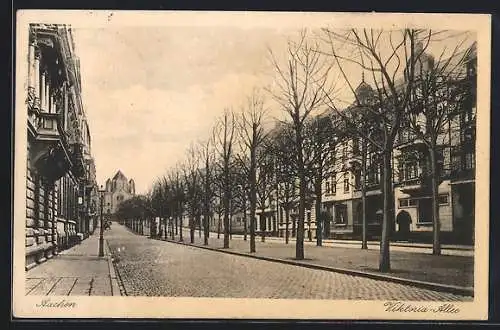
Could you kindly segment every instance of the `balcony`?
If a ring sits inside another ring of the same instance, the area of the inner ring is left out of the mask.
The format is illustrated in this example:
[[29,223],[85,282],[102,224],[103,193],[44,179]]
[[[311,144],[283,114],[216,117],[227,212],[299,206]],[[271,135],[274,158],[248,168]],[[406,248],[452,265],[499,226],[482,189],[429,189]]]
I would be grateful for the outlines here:
[[427,186],[425,181],[422,175],[421,176],[413,178],[405,179],[401,179],[403,180],[399,181],[398,185],[401,191],[406,194],[410,194],[410,195],[422,192],[427,189]]
[[36,139],[39,141],[46,141],[50,143],[60,141],[61,137],[59,126],[59,118],[60,118],[59,114],[51,113],[39,112],[36,118],[34,127],[36,131]]
[[75,176],[82,179],[85,178],[86,169],[83,152],[83,144],[79,143],[75,143],[71,145],[71,158],[73,165],[71,170]]
[[396,138],[394,146],[398,149],[403,151],[411,148],[415,148],[420,149],[425,148],[425,144],[423,140],[419,138],[416,137],[416,135],[410,132],[406,131],[401,131]]

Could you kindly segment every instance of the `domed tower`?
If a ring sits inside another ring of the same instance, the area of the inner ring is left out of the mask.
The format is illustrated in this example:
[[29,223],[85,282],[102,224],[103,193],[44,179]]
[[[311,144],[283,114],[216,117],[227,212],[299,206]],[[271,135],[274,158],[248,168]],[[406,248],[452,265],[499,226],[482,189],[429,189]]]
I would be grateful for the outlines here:
[[129,181],[129,185],[130,193],[133,195],[135,195],[135,183],[133,179],[130,179]]
[[362,73],[362,80],[358,87],[356,88],[355,92],[357,100],[360,104],[361,105],[365,105],[369,104],[373,102],[375,98],[375,93],[371,86],[365,82],[364,77],[364,73]]

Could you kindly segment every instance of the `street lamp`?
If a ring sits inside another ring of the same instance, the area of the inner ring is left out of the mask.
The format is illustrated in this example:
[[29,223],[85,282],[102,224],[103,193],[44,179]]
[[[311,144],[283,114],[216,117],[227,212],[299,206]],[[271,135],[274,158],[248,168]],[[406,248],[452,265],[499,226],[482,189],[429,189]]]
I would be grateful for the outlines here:
[[104,194],[105,190],[103,189],[103,185],[101,185],[101,189],[99,190],[100,196],[100,228],[99,247],[99,257],[104,257],[104,244],[103,229],[104,231],[103,222],[103,210],[104,198]]

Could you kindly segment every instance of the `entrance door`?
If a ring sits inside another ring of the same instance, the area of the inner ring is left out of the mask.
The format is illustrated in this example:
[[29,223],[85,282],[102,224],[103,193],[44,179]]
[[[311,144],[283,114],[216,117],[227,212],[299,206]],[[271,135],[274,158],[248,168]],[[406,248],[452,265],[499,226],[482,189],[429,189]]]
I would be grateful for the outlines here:
[[399,239],[404,240],[408,240],[410,232],[411,217],[409,213],[405,211],[401,211],[397,216],[396,221],[398,225],[398,235]]

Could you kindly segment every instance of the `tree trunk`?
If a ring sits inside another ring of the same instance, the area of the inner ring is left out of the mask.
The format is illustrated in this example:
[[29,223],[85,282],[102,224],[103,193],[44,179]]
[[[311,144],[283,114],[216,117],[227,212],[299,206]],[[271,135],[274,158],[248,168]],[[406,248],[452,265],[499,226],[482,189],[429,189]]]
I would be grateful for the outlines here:
[[208,245],[208,241],[209,225],[209,219],[207,214],[203,219],[204,233],[204,245]]
[[365,138],[362,142],[361,169],[361,180],[362,186],[361,188],[362,200],[362,249],[367,249],[367,228],[366,205],[366,177],[367,147],[367,143]]
[[256,152],[255,148],[251,148],[250,165],[250,253],[256,252],[255,234],[256,216],[256,198],[257,200],[256,193]]
[[231,210],[229,217],[229,238],[232,239],[232,231],[233,217],[233,213]]
[[306,182],[304,173],[300,173],[299,194],[299,210],[297,226],[296,241],[296,260],[304,260],[304,223],[305,211],[306,193],[305,188]]
[[221,228],[221,224],[222,212],[219,212],[218,215],[218,220],[217,235],[217,239],[220,239]]
[[195,219],[192,215],[190,218],[190,243],[192,244],[194,243],[195,227]]
[[315,192],[316,196],[315,203],[316,228],[316,245],[318,246],[322,246],[322,238],[323,232],[322,228],[323,228],[322,222],[323,220],[321,216],[322,194],[322,174],[317,178],[316,179]]
[[391,153],[391,149],[386,147],[383,153],[383,164],[384,168],[383,175],[383,217],[381,241],[380,246],[380,250],[379,271],[384,272],[389,272],[390,270],[389,236],[390,232],[390,226],[392,219],[392,195],[391,191],[392,187],[392,182]]
[[261,242],[265,242],[265,238],[266,224],[266,218],[264,214],[264,210],[262,207],[261,212],[260,218],[261,230]]
[[183,210],[181,206],[180,210],[179,221],[179,239],[182,243],[183,241],[183,216],[182,218]]
[[244,241],[248,240],[247,239],[247,215],[246,204],[246,200],[244,200],[243,215],[244,234]]
[[299,179],[299,210],[297,227],[296,250],[296,260],[304,260],[304,225],[306,197],[306,176],[305,169],[303,152],[302,135],[301,126],[296,121],[295,126],[296,133],[297,155],[297,167]]
[[433,228],[433,255],[441,255],[440,234],[440,230],[439,207],[439,177],[440,173],[438,173],[437,168],[437,161],[436,148],[435,144],[432,144],[429,150],[431,166],[431,188],[432,200]]
[[201,238],[202,230],[201,216],[199,215],[197,215],[198,230],[199,238]]
[[225,200],[226,208],[224,212],[224,243],[223,247],[225,248],[229,248],[229,236],[230,232],[229,223],[229,209],[228,211],[229,206],[227,202]]
[[289,227],[290,215],[289,206],[287,205],[285,209],[285,216],[286,220],[285,229],[285,243],[288,244],[289,242]]
[[178,218],[176,217],[174,217],[174,223],[175,231],[175,235],[178,235]]

